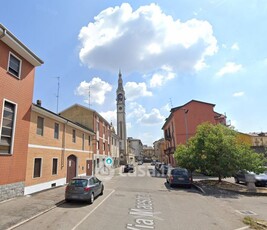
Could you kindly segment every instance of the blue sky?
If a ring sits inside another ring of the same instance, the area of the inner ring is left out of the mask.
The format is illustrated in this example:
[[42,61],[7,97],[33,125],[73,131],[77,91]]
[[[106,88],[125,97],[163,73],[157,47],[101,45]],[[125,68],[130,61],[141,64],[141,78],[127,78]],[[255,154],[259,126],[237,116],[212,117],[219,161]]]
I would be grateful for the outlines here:
[[57,98],[58,76],[60,80],[58,112],[76,103],[88,106],[90,87],[90,107],[104,116],[108,122],[116,123],[116,93],[119,69],[121,69],[126,97],[127,136],[140,139],[143,144],[152,145],[154,141],[163,137],[162,126],[171,108],[182,105],[193,99],[216,104],[215,111],[227,115],[227,119],[239,132],[254,132],[267,131],[266,107],[267,71],[267,0],[253,0],[244,2],[243,0],[198,0],[192,1],[182,0],[136,1],[72,0],[30,0],[4,1],[1,5],[0,23],[4,25],[39,57],[43,60],[44,64],[36,69],[34,95],[34,102],[40,98],[44,107],[57,113]]

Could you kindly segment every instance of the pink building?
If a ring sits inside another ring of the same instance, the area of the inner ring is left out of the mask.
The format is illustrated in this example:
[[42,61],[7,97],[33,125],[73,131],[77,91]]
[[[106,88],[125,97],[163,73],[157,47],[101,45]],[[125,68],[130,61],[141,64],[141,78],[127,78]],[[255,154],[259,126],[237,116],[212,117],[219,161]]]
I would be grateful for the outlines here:
[[169,117],[166,120],[162,128],[164,132],[164,136],[166,143],[165,153],[168,157],[170,164],[175,165],[175,163],[173,155],[177,146],[180,144],[185,144],[190,137],[194,136],[196,132],[197,126],[204,122],[209,122],[213,124],[217,124],[220,123],[226,125],[226,116],[222,114],[218,113],[214,111],[215,104],[208,103],[195,100],[192,100],[187,103],[181,106],[176,107],[171,109]]

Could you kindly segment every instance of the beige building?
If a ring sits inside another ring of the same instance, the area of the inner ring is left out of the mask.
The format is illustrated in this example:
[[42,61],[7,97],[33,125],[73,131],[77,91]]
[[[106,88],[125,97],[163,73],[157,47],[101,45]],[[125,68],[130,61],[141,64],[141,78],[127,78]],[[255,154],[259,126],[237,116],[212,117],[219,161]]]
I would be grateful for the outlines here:
[[25,187],[24,194],[29,194],[47,189],[49,188],[66,184],[72,177],[80,175],[92,175],[93,140],[95,136],[93,130],[87,128],[77,123],[75,123],[52,112],[42,107],[39,100],[37,104],[32,104],[31,113],[29,138],[27,162]]
[[153,147],[151,146],[143,145],[143,153],[144,161],[148,161],[156,159],[155,158],[155,152]]
[[93,140],[93,161],[94,173],[98,173],[103,167],[105,163],[105,157],[110,156],[110,152],[111,146],[110,147],[111,137],[111,124],[107,121],[96,111],[86,107],[78,104],[75,104],[61,112],[60,113],[61,116],[71,120],[71,121],[76,122],[82,125],[83,127],[93,131],[96,134]]
[[252,146],[265,146],[266,148],[267,144],[267,133],[262,132],[258,133],[256,132],[252,132],[254,133],[249,133],[250,137],[251,135],[252,142]]
[[165,142],[164,138],[158,140],[153,143],[155,154],[155,158],[152,160],[159,160],[161,162],[166,162],[167,164],[168,160],[168,156],[164,154],[165,146]]

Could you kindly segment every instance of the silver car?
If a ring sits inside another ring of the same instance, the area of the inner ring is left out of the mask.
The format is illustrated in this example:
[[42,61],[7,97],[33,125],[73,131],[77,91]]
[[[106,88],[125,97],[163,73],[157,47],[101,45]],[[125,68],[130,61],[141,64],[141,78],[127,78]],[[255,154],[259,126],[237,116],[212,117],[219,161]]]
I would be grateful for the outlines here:
[[78,176],[80,177],[76,177],[72,178],[68,185],[66,186],[65,195],[65,201],[68,202],[73,200],[80,201],[85,201],[91,204],[94,202],[95,197],[96,197],[103,194],[104,188],[103,182],[94,176]]

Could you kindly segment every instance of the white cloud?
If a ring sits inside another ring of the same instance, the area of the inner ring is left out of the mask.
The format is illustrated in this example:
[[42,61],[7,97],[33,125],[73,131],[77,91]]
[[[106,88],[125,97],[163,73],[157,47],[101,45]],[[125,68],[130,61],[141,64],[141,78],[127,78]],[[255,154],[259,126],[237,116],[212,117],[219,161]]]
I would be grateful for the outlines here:
[[112,121],[113,126],[116,127],[117,121],[117,112],[118,111],[114,110],[113,111],[101,112],[100,113],[101,116],[106,119],[106,122],[107,120],[110,124]]
[[244,92],[237,92],[232,95],[235,97],[239,97],[244,96]]
[[161,115],[159,110],[155,108],[153,109],[152,109],[150,113],[145,114],[140,118],[136,121],[139,123],[141,123],[145,125],[151,125],[158,124],[162,123],[163,125],[165,118],[165,117]]
[[131,119],[132,118],[136,120],[137,119],[141,118],[146,112],[145,108],[141,105],[135,102],[131,102],[129,105],[129,111],[131,111],[127,116],[127,118]]
[[[96,103],[97,104],[102,105],[104,102],[106,93],[112,90],[112,86],[108,83],[104,81],[97,77],[95,77],[89,82],[84,81],[80,83],[80,84],[76,89],[75,94],[84,97],[84,101],[85,103],[89,103],[89,93],[90,95],[90,104]],[[90,89],[90,93],[89,91]]]
[[125,88],[126,95],[126,99],[130,101],[132,101],[138,98],[138,97],[151,96],[152,96],[152,92],[148,91],[147,92],[147,87],[145,83],[127,82],[124,88]]
[[174,78],[175,78],[176,75],[173,71],[172,73],[172,69],[167,67],[163,67],[161,71],[157,73],[153,74],[150,80],[150,87],[154,88],[155,87],[159,87],[166,83],[168,81]]
[[226,63],[224,67],[219,70],[216,74],[216,76],[222,77],[223,76],[227,74],[232,74],[237,72],[241,70],[242,69],[242,65],[241,64],[237,64],[232,62],[227,62],[229,63]]
[[239,50],[239,46],[238,43],[234,43],[231,47],[232,50]]
[[104,10],[94,17],[94,22],[90,22],[87,26],[82,27],[79,34],[79,39],[81,43],[81,47],[79,55],[81,62],[91,68],[97,68],[104,69],[116,72],[118,68],[122,66],[125,72],[135,71],[144,73],[149,72],[154,72],[160,66],[167,65],[172,67],[175,71],[190,71],[195,70],[196,63],[203,63],[197,65],[198,69],[204,66],[205,57],[214,55],[217,51],[217,41],[213,34],[212,26],[209,22],[195,19],[182,22],[178,19],[173,19],[172,16],[164,14],[159,6],[153,3],[149,5],[141,6],[134,12],[129,3],[123,3],[121,6],[111,7]]
[[145,108],[141,105],[135,102],[133,102],[129,104],[129,111],[130,111],[127,116],[127,119],[131,119],[137,122],[137,123],[141,123],[144,125],[149,125],[163,123],[165,119],[165,117],[161,115],[159,110],[155,108],[150,111],[152,112],[148,113],[147,113]]

